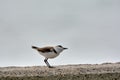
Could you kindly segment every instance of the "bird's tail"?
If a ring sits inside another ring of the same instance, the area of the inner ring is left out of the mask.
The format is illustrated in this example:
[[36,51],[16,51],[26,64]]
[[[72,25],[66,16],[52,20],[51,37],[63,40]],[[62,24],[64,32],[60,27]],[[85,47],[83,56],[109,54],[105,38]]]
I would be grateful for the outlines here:
[[38,49],[38,47],[34,46],[31,47],[34,49]]

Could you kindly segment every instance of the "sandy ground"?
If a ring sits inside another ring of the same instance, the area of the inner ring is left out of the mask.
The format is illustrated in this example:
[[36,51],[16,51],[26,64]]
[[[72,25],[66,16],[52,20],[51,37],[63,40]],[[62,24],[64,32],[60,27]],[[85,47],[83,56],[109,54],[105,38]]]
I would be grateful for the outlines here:
[[70,65],[65,65],[55,66],[55,68],[49,68],[45,66],[36,66],[20,67],[0,67],[0,77],[8,77],[6,76],[15,77],[32,76],[43,76],[62,75],[70,74],[74,75],[81,74],[96,74],[111,73],[120,73],[120,62],[116,62],[118,63],[111,63],[95,64],[86,64]]

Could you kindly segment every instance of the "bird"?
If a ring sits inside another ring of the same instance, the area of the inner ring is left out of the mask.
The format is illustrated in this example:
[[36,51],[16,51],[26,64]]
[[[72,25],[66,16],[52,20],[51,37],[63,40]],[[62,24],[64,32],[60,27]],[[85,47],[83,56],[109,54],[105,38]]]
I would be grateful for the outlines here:
[[38,51],[41,55],[45,57],[44,61],[48,68],[52,68],[54,67],[50,65],[48,61],[48,59],[51,59],[56,57],[64,50],[69,49],[67,48],[66,48],[60,45],[55,45],[57,46],[50,46],[40,47],[32,46],[32,48]]

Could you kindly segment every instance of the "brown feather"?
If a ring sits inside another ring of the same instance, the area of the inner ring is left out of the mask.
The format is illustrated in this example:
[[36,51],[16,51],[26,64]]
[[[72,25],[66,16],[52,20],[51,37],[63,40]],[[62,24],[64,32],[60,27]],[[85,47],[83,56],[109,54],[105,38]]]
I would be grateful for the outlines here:
[[44,53],[49,52],[50,52],[55,48],[51,47],[47,46],[49,47],[38,48],[37,50]]

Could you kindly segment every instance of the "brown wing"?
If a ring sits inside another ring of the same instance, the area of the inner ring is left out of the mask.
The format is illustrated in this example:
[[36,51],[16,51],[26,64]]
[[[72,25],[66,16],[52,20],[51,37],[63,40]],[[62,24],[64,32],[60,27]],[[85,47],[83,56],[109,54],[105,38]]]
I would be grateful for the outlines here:
[[41,48],[38,48],[37,50],[44,53],[49,52],[51,52],[53,48],[54,47],[45,47]]

